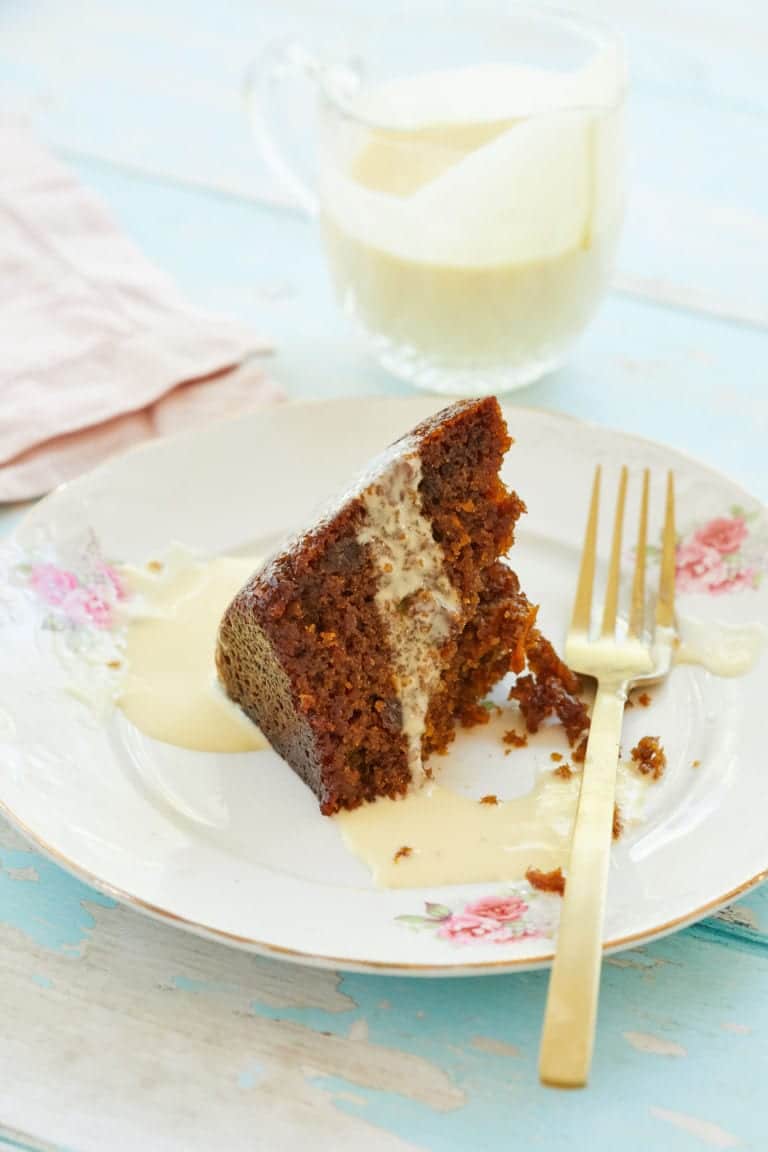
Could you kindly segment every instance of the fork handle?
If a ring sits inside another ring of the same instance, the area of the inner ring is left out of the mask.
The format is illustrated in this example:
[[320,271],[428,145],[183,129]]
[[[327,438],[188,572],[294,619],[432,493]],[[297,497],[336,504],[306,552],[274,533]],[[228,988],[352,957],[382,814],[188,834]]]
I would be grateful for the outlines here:
[[549,987],[540,1052],[539,1072],[542,1083],[563,1087],[583,1087],[587,1081],[593,1049],[601,967],[604,911],[611,846],[619,747],[627,689],[626,682],[599,683],[594,705],[577,810],[572,835],[566,887]]

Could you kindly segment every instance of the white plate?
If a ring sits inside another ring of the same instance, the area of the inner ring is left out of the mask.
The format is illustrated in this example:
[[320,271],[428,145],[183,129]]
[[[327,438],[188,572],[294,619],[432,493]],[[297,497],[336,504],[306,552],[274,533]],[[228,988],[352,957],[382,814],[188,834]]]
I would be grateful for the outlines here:
[[[252,950],[337,968],[431,974],[494,971],[538,966],[550,959],[559,899],[534,893],[523,883],[386,891],[372,889],[365,867],[346,852],[334,823],[320,816],[314,796],[272,751],[224,756],[183,751],[145,738],[110,706],[107,662],[121,638],[106,619],[112,587],[99,561],[146,561],[177,541],[205,554],[262,551],[302,524],[378,450],[438,406],[432,399],[368,399],[271,407],[251,416],[134,450],[53,494],[34,508],[0,554],[0,683],[0,804],[6,814],[42,851],[98,888],[169,922]],[[768,693],[763,663],[745,676],[724,680],[692,666],[677,666],[651,708],[628,712],[625,742],[648,732],[662,736],[670,760],[666,775],[651,791],[644,822],[626,833],[613,850],[605,938],[610,949],[635,944],[701,917],[765,876],[768,863],[765,817],[768,801],[763,718]],[[609,480],[621,464],[677,471],[679,531],[689,543],[679,585],[681,610],[734,627],[767,621],[765,587],[755,587],[766,564],[763,510],[728,480],[666,448],[555,415],[511,406],[505,412],[517,443],[508,456],[504,475],[529,504],[512,557],[526,590],[540,605],[546,634],[561,643],[571,598],[593,466],[601,461]],[[546,735],[506,759],[496,733],[485,727],[461,734],[439,771],[455,783],[504,778],[506,791],[529,789],[537,772],[550,768]],[[465,908],[490,895],[499,899],[478,936],[462,928]],[[655,489],[656,523],[662,498],[660,482]]]

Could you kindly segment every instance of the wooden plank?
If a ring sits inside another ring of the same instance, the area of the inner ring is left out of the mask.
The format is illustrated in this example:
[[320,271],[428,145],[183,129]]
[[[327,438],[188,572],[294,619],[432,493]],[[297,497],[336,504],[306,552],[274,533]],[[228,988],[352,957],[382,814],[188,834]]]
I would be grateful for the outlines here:
[[[596,1147],[613,1146],[618,1124],[638,1142],[675,1151],[689,1148],[691,1130],[716,1131],[749,1147],[760,1131],[759,1118],[742,1100],[757,1100],[768,1065],[762,1034],[768,1026],[768,972],[764,941],[732,949],[719,931],[708,937],[701,928],[610,959],[606,965],[596,1068],[590,1091],[575,1097],[549,1093],[536,1084],[535,1061],[546,980],[542,973],[461,981],[345,977],[257,959],[161,925],[94,895],[1,828],[0,833],[0,1004],[5,1024],[0,1069],[5,1090],[0,1094],[0,1121],[24,1135],[31,1147],[66,1145],[83,1152],[142,1147],[177,1152],[195,1147],[294,1149],[309,1138],[318,1149],[455,1149],[504,1147],[510,1123],[555,1152],[571,1148],[573,1136],[588,1121]],[[714,1087],[702,1098],[701,1083]]]

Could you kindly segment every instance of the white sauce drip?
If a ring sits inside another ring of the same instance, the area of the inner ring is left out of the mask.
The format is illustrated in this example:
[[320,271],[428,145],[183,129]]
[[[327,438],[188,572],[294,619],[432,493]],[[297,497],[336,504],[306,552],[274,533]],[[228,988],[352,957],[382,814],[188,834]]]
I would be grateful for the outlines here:
[[217,677],[214,656],[219,620],[232,598],[260,563],[253,557],[219,557],[203,562],[176,548],[157,569],[126,566],[120,570],[135,599],[129,602],[124,658],[128,666],[119,689],[117,702],[129,720],[147,735],[178,747],[209,752],[243,752],[267,747],[266,739],[240,708],[228,699]]
[[676,663],[699,664],[715,675],[730,677],[743,675],[754,667],[768,637],[768,630],[761,624],[734,627],[682,615],[678,620],[680,643],[675,655]]
[[[571,834],[582,776],[577,771],[568,779],[558,778],[551,769],[544,769],[530,793],[493,804],[481,804],[479,798],[459,794],[433,781],[397,800],[382,798],[351,811],[342,811],[332,818],[338,825],[347,848],[370,867],[376,886],[391,888],[418,887],[522,879],[530,866],[546,871],[559,867],[567,868]],[[626,829],[643,820],[648,790],[654,784],[649,777],[641,776],[629,762],[619,761],[616,797]],[[404,846],[411,849],[410,854],[397,855]]]
[[440,669],[435,652],[448,637],[460,614],[460,600],[445,570],[442,548],[433,540],[431,524],[422,513],[419,486],[421,479],[421,461],[418,453],[395,459],[361,494],[367,514],[365,524],[357,537],[359,543],[368,546],[378,572],[377,606],[390,643],[396,688],[402,709],[402,728],[407,740],[409,768],[414,775],[422,773],[421,743],[429,701],[438,684]]

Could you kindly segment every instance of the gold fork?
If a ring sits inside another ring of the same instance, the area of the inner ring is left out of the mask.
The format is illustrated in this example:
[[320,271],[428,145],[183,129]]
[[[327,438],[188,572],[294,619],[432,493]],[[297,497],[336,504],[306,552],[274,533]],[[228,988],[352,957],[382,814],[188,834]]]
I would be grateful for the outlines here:
[[632,687],[661,680],[669,670],[675,636],[674,611],[675,541],[673,473],[668,473],[659,586],[652,637],[645,632],[645,581],[650,473],[644,470],[636,553],[627,634],[617,634],[623,524],[628,475],[626,466],[622,469],[616,503],[613,534],[601,626],[597,636],[592,636],[592,609],[601,473],[598,465],[595,475],[576,594],[564,653],[571,669],[598,680],[573,832],[556,949],[550,979],[541,1044],[539,1070],[542,1083],[562,1087],[583,1087],[587,1081],[593,1049],[601,964],[605,898],[610,855],[620,737],[627,693]]

